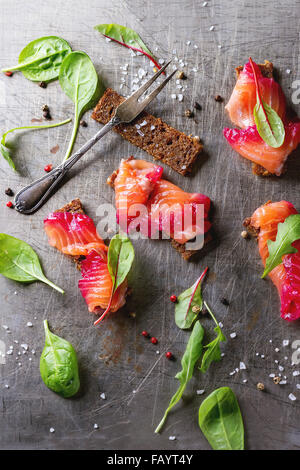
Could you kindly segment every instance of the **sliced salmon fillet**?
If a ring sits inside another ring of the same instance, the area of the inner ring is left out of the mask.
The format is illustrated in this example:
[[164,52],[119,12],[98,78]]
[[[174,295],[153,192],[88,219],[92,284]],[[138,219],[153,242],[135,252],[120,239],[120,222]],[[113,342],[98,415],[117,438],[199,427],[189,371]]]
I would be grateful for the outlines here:
[[91,218],[84,214],[79,213],[61,212],[55,212],[50,214],[44,221],[44,228],[48,237],[50,245],[56,248],[64,254],[74,256],[86,256],[94,248],[105,260],[106,258],[107,248],[102,239],[97,233],[95,225]]
[[290,153],[297,147],[300,142],[300,122],[296,121],[291,121],[285,125],[285,139],[283,145],[278,148],[271,147],[265,143],[258,133],[256,126],[252,126],[245,129],[235,129],[225,128],[223,132],[225,137],[234,150],[244,157],[261,166],[268,170],[269,172],[278,176],[282,174],[286,160]]
[[[88,306],[89,312],[98,313],[100,309],[106,309],[109,304],[113,286],[112,280],[107,265],[107,261],[102,258],[97,251],[92,250],[82,262],[81,265],[81,269],[82,279],[79,279],[78,286]],[[125,299],[127,288],[127,281],[125,280],[114,293],[109,310],[114,312],[121,308],[125,303]]]
[[[207,218],[210,207],[210,199],[206,196],[196,193],[188,193],[171,183],[162,179],[162,167],[140,160],[131,159],[127,160],[122,160],[114,182],[117,213],[117,220],[123,230],[131,233],[138,227],[144,235],[154,238],[157,232],[161,232],[182,244],[199,234],[207,232],[211,225]],[[184,224],[184,214],[190,214],[190,224]],[[199,204],[203,204],[204,208],[202,215]]]
[[[250,62],[247,62],[239,74],[236,84],[229,101],[225,107],[233,124],[239,127],[244,128],[255,125],[253,114],[253,110],[256,103],[256,90],[254,76]],[[272,78],[267,78],[263,76],[260,69],[257,64],[253,62],[255,69],[258,81],[260,93],[262,98],[271,108],[275,110],[282,120],[285,118],[286,110],[286,102],[284,94],[279,84]]]
[[[299,252],[283,256],[283,262],[272,270],[269,274],[271,279],[277,288],[281,301],[281,317],[290,321],[300,318],[300,255]],[[249,221],[251,227],[255,229],[258,233],[258,239],[259,253],[265,266],[269,254],[267,242],[270,240],[275,241],[278,229],[278,224],[284,222],[288,216],[298,213],[294,206],[290,202],[284,201],[279,202],[268,203],[256,209]],[[296,248],[300,249],[300,240],[293,244]]]

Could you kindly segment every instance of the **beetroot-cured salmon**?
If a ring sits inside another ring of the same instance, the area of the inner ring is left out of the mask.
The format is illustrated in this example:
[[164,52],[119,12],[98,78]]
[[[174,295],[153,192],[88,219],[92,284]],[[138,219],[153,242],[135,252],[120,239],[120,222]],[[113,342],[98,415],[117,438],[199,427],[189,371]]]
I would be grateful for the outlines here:
[[[82,279],[79,279],[78,286],[88,306],[89,311],[95,313],[99,313],[100,308],[105,310],[109,305],[113,286],[112,280],[107,265],[107,261],[102,258],[95,250],[92,250],[82,262],[81,265],[81,269]],[[117,289],[112,298],[109,310],[113,312],[118,310],[125,304],[125,300],[127,288],[127,281],[125,280]]]
[[[287,118],[285,97],[279,84],[271,77],[264,76],[260,67],[250,58],[243,68],[240,72],[234,89],[226,108],[233,123],[242,129],[235,129],[225,128],[223,132],[226,139],[233,149],[239,153],[240,155],[254,163],[254,172],[263,175],[273,174],[279,176],[283,173],[286,160],[292,151],[296,149],[300,142],[300,123],[299,119],[291,120]],[[269,105],[277,114],[281,120],[283,144],[279,147],[274,147],[270,145],[261,137],[262,133],[262,122],[267,122],[271,128],[272,132],[274,136],[274,130],[270,123],[265,110],[265,105]],[[254,109],[259,102],[260,116],[260,126],[258,130],[254,118]],[[264,120],[260,115],[265,114]],[[285,132],[283,135],[283,126]]]
[[[256,103],[256,89],[254,75],[250,62],[247,62],[238,76],[236,84],[228,103],[225,107],[233,124],[239,127],[244,128],[255,125],[253,114],[253,110]],[[275,110],[282,120],[284,119],[286,111],[286,103],[284,94],[279,84],[272,78],[264,77],[258,65],[253,62],[259,86],[261,97],[271,108]]]
[[50,214],[44,221],[44,227],[49,240],[49,244],[65,254],[73,256],[85,256],[93,249],[97,250],[100,255],[104,258],[106,257],[107,248],[102,239],[97,233],[95,225],[91,218],[84,214],[79,213],[61,212],[55,212]]
[[225,128],[223,132],[225,137],[234,150],[247,159],[261,166],[267,170],[272,174],[279,176],[281,175],[287,158],[292,151],[295,150],[300,142],[300,122],[290,122],[285,125],[285,139],[283,145],[278,148],[274,148],[265,143],[258,133],[256,126],[252,126],[245,129],[235,129]]
[[[269,274],[271,279],[277,288],[281,299],[281,317],[289,321],[295,320],[300,318],[300,253],[295,253],[283,256],[282,263],[274,268]],[[286,218],[293,214],[298,213],[293,204],[286,201],[282,201],[273,203],[269,202],[257,209],[253,214],[251,218],[246,220],[246,224],[257,232],[259,250],[264,266],[269,255],[267,242],[270,240],[275,241],[278,229],[278,224],[284,222]],[[300,240],[293,243],[294,247],[300,249]]]
[[168,181],[161,179],[163,169],[155,164],[131,158],[127,160],[122,160],[114,181],[117,215],[117,220],[123,230],[127,232],[137,228],[135,222],[139,221],[139,228],[144,235],[152,237],[159,231],[172,238],[179,244],[183,244],[200,234],[206,233],[212,224],[207,220],[210,207],[210,200],[207,196],[197,193],[188,193]]

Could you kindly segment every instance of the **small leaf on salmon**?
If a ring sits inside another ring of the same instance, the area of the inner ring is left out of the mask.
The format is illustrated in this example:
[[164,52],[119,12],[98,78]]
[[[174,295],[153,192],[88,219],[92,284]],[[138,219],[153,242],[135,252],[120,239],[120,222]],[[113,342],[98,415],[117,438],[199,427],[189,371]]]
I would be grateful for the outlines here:
[[130,28],[120,25],[113,23],[111,24],[100,24],[94,27],[98,31],[106,37],[124,46],[133,50],[141,53],[147,56],[154,64],[159,70],[161,67],[157,62],[155,57],[142,40],[138,33]]
[[292,243],[300,239],[300,214],[294,214],[287,217],[283,223],[278,224],[278,229],[276,239],[275,241],[269,240],[267,244],[268,244],[269,255],[267,259],[265,269],[262,278],[263,278],[273,270],[277,266],[282,263],[282,257],[287,254],[291,253],[295,253],[298,251],[293,247]]

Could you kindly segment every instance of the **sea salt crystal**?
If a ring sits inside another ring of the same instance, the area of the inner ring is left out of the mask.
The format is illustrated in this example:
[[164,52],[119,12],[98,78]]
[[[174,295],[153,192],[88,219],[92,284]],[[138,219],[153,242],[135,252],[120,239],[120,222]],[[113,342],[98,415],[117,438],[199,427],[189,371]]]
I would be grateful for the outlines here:
[[219,327],[222,328],[224,327],[222,326],[224,326],[222,322],[219,322]]
[[111,42],[111,39],[109,38],[105,38],[106,42]]
[[50,433],[54,433],[55,431],[55,430],[52,426],[49,430]]
[[100,398],[104,400],[106,399],[106,397],[105,393],[101,393]]
[[283,340],[283,347],[285,347],[289,345],[289,340]]
[[138,75],[139,79],[143,79],[147,74],[147,71],[143,70],[145,69],[139,68],[138,71]]
[[197,395],[201,395],[205,393],[205,390],[197,390]]
[[144,133],[139,130],[137,130],[137,132],[140,136],[144,137]]
[[26,351],[28,351],[28,347],[29,348],[28,344],[21,344],[21,347]]
[[265,355],[263,355],[259,356],[263,359],[265,358]]
[[191,43],[191,41],[189,39],[186,43],[186,45],[190,45]]
[[243,383],[247,383],[248,381],[249,380],[245,379],[244,378]]
[[280,385],[284,385],[288,383],[287,382],[286,380],[283,380],[279,382]]
[[155,128],[155,126],[153,125],[151,125],[150,129],[152,132]]
[[290,393],[289,396],[288,396],[291,401],[295,401],[296,400],[296,396],[292,393]]
[[277,360],[273,361],[277,364],[280,362]]
[[182,165],[181,169],[184,170],[186,169],[186,165]]
[[300,371],[294,371],[293,374],[294,377],[296,377],[300,375]]
[[193,49],[198,49],[198,45],[195,44],[193,47],[195,48]]
[[230,371],[229,375],[232,376],[236,374],[236,371],[235,370],[231,372]]
[[271,378],[274,378],[276,376],[274,375],[276,374],[273,373],[269,374],[270,379]]
[[32,327],[33,326],[32,322],[27,322],[27,326],[26,324],[27,327]]
[[145,119],[140,125],[140,127],[143,127],[147,125],[147,121]]
[[230,336],[232,339],[236,338],[237,334],[234,332],[230,334]]
[[286,73],[289,74],[291,73],[291,70],[290,69],[286,69]]
[[209,2],[204,2],[203,5],[203,7],[206,7],[208,3]]
[[163,65],[165,62],[165,60],[163,59],[159,59],[158,63],[159,61],[159,64]]
[[9,385],[7,384],[5,384],[5,388],[8,389],[9,389]]
[[13,350],[9,350],[5,353],[8,355],[12,355],[13,354]]
[[178,101],[181,102],[183,101],[183,95],[182,94],[178,94]]
[[3,329],[5,330],[9,330],[9,327],[6,325],[2,325]]
[[244,362],[240,362],[240,367],[239,365],[240,370],[246,370],[246,366]]
[[136,129],[140,129],[140,125],[138,124],[135,125]]
[[300,384],[296,384],[296,388],[299,389],[300,389]]
[[176,436],[169,436],[169,440],[172,441],[176,440]]
[[94,429],[99,429],[99,428],[98,424],[94,424]]
[[272,343],[272,339],[271,340],[270,338],[269,343]]
[[213,31],[215,28],[213,25],[208,29],[211,31]]
[[177,97],[177,95],[175,94],[171,94],[171,98],[174,99],[178,98]]
[[275,352],[279,352],[281,350],[279,348],[275,348]]
[[159,352],[157,349],[156,354],[160,354],[160,350]]

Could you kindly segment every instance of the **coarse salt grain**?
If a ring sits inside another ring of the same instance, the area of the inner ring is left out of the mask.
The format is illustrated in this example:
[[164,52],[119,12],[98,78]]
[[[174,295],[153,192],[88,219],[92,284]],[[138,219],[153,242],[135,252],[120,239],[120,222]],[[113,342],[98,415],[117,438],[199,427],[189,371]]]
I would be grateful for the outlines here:
[[296,388],[299,389],[300,389],[300,384],[296,384]]
[[248,381],[249,380],[245,379],[244,378],[243,383],[247,383]]
[[275,352],[279,352],[281,350],[279,348],[275,348]]
[[205,390],[197,390],[197,395],[201,395],[205,393]]
[[99,428],[98,424],[94,424],[94,429],[99,429]]
[[294,377],[296,377],[300,375],[300,371],[294,371],[293,374]]
[[181,102],[183,101],[183,95],[182,94],[178,94],[178,101]]
[[27,326],[26,324],[27,327],[32,327],[33,326],[32,322],[27,322]]
[[290,393],[288,397],[291,401],[295,401],[296,400],[296,396],[292,393]]
[[177,95],[175,94],[171,94],[171,98],[174,99],[178,98],[177,97]]
[[155,128],[155,126],[153,125],[151,125],[150,129],[152,132]]
[[2,326],[4,330],[8,330],[10,328],[6,325],[2,325]]
[[215,28],[213,25],[208,29],[211,31],[213,31]]
[[291,70],[290,69],[286,69],[286,73],[289,74],[291,73]]
[[169,440],[172,441],[176,440],[176,436],[169,436]]
[[106,397],[105,393],[101,393],[100,398],[104,400],[106,399]]
[[283,347],[285,347],[289,345],[289,340],[283,340]]
[[234,332],[230,334],[230,336],[232,339],[236,338],[237,334]]
[[240,362],[240,367],[239,365],[240,370],[246,370],[246,366],[244,362]]
[[52,426],[49,430],[50,433],[54,433],[55,431],[55,430]]

